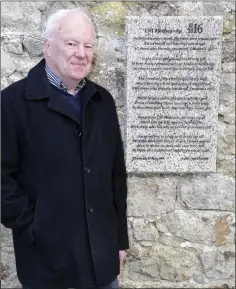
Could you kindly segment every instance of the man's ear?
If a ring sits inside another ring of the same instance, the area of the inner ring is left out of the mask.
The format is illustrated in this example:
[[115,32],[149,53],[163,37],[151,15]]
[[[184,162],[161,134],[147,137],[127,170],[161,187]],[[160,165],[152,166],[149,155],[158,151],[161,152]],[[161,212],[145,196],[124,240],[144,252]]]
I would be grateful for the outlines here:
[[44,54],[48,55],[46,56],[51,56],[51,44],[49,40],[44,40],[43,44],[43,48]]

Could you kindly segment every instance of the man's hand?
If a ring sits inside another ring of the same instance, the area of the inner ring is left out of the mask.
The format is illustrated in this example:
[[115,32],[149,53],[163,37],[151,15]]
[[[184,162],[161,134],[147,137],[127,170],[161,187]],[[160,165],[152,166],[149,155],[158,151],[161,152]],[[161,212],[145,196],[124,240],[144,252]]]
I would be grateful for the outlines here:
[[120,266],[120,271],[123,267],[125,258],[126,258],[127,252],[124,250],[120,250],[119,252]]

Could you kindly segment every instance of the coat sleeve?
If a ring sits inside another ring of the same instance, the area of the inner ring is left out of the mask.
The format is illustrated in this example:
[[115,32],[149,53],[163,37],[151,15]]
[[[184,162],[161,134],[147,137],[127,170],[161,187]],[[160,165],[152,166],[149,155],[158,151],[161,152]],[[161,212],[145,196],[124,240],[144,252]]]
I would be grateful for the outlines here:
[[116,119],[117,135],[117,146],[114,164],[112,178],[113,176],[113,183],[114,203],[116,211],[118,218],[118,224],[119,246],[119,250],[125,250],[129,248],[129,243],[127,225],[127,178],[125,162],[124,155],[123,142],[122,142],[120,129],[117,114],[115,110]]
[[34,204],[29,199],[27,194],[19,185],[16,180],[20,164],[20,157],[17,134],[13,119],[13,115],[10,110],[5,97],[1,97],[1,124],[2,134],[1,157],[1,221],[4,226],[13,230],[14,234],[18,236],[22,241],[32,243],[33,241],[32,224],[34,213]]

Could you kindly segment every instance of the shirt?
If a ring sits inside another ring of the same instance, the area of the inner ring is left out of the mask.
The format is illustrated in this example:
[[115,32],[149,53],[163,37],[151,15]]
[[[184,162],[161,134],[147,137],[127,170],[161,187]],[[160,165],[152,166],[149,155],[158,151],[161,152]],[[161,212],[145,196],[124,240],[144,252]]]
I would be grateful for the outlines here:
[[75,89],[76,93],[75,96],[74,96],[68,92],[68,90],[67,86],[63,83],[61,79],[57,77],[47,65],[46,63],[45,65],[45,69],[48,80],[51,84],[59,89],[60,89],[60,91],[64,92],[63,95],[68,103],[70,104],[76,115],[79,120],[81,121],[82,110],[80,97],[80,93],[81,89],[85,86],[86,82],[85,79],[82,79],[78,84]]

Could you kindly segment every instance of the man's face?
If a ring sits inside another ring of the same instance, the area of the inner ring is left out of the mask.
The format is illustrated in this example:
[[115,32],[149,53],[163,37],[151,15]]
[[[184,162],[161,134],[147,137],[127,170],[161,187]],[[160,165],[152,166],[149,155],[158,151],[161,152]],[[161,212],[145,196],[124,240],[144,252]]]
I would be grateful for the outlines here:
[[79,81],[88,75],[90,70],[92,61],[93,53],[93,49],[95,37],[93,27],[89,20],[82,16],[77,14],[69,14],[59,23],[59,27],[53,32],[53,36],[52,40],[47,40],[45,44],[45,52],[49,60],[54,71],[62,80],[67,81]]

